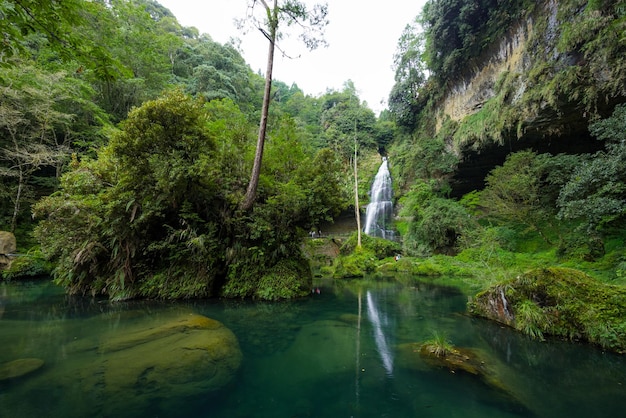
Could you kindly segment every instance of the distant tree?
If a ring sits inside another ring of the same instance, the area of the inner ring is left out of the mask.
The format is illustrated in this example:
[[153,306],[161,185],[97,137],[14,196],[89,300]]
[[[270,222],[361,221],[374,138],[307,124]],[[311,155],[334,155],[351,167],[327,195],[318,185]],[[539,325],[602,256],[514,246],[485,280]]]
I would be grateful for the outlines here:
[[426,78],[425,64],[423,60],[424,39],[423,34],[419,33],[416,23],[413,25],[407,25],[400,38],[394,58],[395,78],[395,83],[389,96],[389,107],[398,125],[409,128],[413,128],[416,122],[417,115],[424,105],[420,101],[420,91],[424,85]]
[[203,35],[197,38],[185,40],[185,45],[178,49],[176,54],[173,58],[174,62],[174,74],[177,80],[187,85],[187,91],[195,96],[199,95],[211,100],[218,98],[230,98],[240,106],[258,106],[261,102],[256,103],[252,94],[253,86],[252,77],[259,77],[254,75],[240,53],[230,44],[222,45],[214,41],[207,35]]
[[503,221],[512,221],[529,227],[540,234],[548,242],[547,238],[543,233],[541,222],[554,215],[554,204],[546,204],[544,199],[546,180],[548,163],[551,157],[547,154],[538,154],[529,150],[510,154],[503,165],[493,169],[486,178],[486,187],[480,194],[480,204],[490,216]]
[[[283,26],[289,27],[294,25],[299,26],[302,30],[300,38],[309,49],[313,49],[324,43],[323,39],[319,36],[328,23],[327,16],[327,5],[316,4],[310,11],[303,2],[296,0],[274,0],[273,5],[265,0],[252,0],[247,18],[269,41],[265,88],[255,156],[252,171],[246,193],[240,208],[245,211],[250,210],[256,198],[264,147],[271,96],[272,76],[274,60],[274,52],[277,47],[276,42],[282,38],[283,34],[280,30]],[[258,18],[255,14],[258,4],[262,6],[262,18]]]
[[97,11],[88,15],[86,24],[77,29],[84,39],[98,39],[98,45],[112,55],[123,67],[124,71],[114,75],[107,74],[98,69],[85,72],[99,92],[99,103],[111,116],[115,123],[123,120],[132,107],[140,106],[144,101],[156,98],[172,80],[173,66],[172,58],[175,52],[183,46],[184,39],[165,23],[170,19],[164,8],[155,8],[153,2],[146,0],[110,0]]
[[322,98],[321,124],[326,142],[326,146],[333,149],[343,156],[345,160],[350,160],[354,150],[354,132],[358,131],[358,146],[371,149],[376,147],[377,133],[376,118],[373,112],[358,98],[356,89],[352,81],[347,80],[342,91],[328,91]]

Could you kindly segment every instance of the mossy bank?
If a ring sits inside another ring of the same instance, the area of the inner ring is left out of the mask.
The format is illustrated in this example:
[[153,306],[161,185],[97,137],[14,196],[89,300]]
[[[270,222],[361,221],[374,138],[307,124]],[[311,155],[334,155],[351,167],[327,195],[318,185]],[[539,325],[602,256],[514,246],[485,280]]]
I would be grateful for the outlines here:
[[601,283],[581,271],[565,268],[543,268],[532,270],[518,276],[512,280],[495,285],[485,291],[478,294],[469,304],[470,313],[506,324],[534,338],[542,339],[548,335],[574,340],[587,341],[609,350],[621,353],[626,353],[626,288]]

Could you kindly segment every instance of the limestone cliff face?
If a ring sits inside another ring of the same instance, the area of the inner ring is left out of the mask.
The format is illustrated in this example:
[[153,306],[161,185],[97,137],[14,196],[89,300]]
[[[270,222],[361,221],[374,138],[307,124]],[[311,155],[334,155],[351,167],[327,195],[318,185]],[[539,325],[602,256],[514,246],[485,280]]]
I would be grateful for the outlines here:
[[494,167],[502,163],[508,153],[523,149],[531,148],[538,152],[558,153],[563,152],[593,152],[601,148],[601,144],[590,138],[587,127],[592,119],[609,116],[615,105],[626,100],[626,65],[621,63],[626,49],[624,39],[624,24],[619,22],[622,17],[614,10],[591,10],[587,2],[564,0],[548,0],[538,3],[533,13],[510,28],[506,36],[483,50],[482,56],[453,81],[448,81],[447,91],[438,107],[436,128],[438,132],[445,123],[455,126],[454,137],[450,139],[451,149],[462,158],[453,182],[455,196],[459,196],[471,190],[481,188],[485,174]]
[[[470,69],[470,74],[463,80],[452,85],[441,106],[442,112],[438,121],[438,128],[442,123],[442,117],[448,117],[457,122],[462,122],[464,118],[479,111],[488,100],[497,96],[495,87],[499,79],[503,74],[510,73],[524,74],[532,64],[526,51],[528,34],[532,32],[532,21],[527,21],[512,29],[510,35],[501,41],[496,50],[491,54],[487,56],[483,66]],[[526,90],[526,82],[521,78],[518,82],[518,88],[515,95],[511,100],[515,104]]]

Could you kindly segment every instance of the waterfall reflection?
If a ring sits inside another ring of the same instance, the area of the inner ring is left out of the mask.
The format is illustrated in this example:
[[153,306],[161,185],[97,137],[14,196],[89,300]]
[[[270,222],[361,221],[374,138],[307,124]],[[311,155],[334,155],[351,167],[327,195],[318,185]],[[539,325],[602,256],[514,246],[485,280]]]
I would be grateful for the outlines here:
[[368,318],[373,326],[373,330],[376,347],[382,361],[384,367],[388,375],[393,375],[393,356],[387,336],[385,333],[389,325],[389,321],[386,313],[379,308],[371,292],[368,290],[366,294],[367,298],[367,306]]

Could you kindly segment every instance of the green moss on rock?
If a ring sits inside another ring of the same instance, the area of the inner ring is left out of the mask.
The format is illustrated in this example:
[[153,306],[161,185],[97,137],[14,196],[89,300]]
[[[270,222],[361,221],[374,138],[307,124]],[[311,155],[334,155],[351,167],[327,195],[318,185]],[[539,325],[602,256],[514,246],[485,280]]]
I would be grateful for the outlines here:
[[566,268],[543,268],[527,272],[510,281],[496,285],[477,295],[469,304],[469,311],[473,314],[506,324],[533,337],[541,339],[547,334],[574,340],[582,340],[597,344],[607,349],[622,353],[626,352],[626,288],[604,284],[580,271]]

